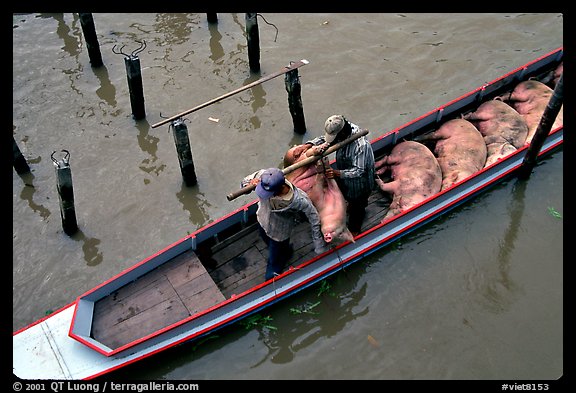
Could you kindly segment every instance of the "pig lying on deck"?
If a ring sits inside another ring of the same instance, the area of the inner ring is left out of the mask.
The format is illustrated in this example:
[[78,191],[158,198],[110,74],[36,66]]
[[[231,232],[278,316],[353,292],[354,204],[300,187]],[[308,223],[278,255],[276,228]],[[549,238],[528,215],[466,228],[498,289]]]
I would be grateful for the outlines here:
[[499,100],[491,100],[482,104],[474,111],[463,116],[463,118],[473,123],[482,135],[487,147],[487,156],[485,167],[490,165],[498,160],[522,147],[525,143],[528,132],[528,127],[522,115],[509,105]]
[[434,153],[442,171],[442,190],[443,190],[475,173],[483,168],[486,162],[487,156],[487,149],[486,144],[482,135],[472,123],[463,119],[455,119],[444,122],[436,131],[415,138],[421,142],[426,142],[431,141],[435,142]]
[[393,198],[388,211],[383,220],[398,214],[407,209],[417,204],[440,191],[442,182],[442,173],[438,161],[431,151],[423,144],[412,141],[405,141],[399,143],[394,147],[389,155],[375,162],[376,176],[391,171],[392,182],[385,182],[377,176],[376,182],[382,191],[393,194]]
[[[331,243],[337,245],[345,241],[354,241],[353,237],[346,224],[346,202],[335,180],[326,176],[325,171],[329,166],[327,156],[313,163],[296,169],[290,173],[286,174],[286,178],[292,183],[307,193],[319,213],[321,224],[321,230],[327,243]],[[286,167],[314,155],[321,154],[327,146],[323,145],[316,146],[312,146],[308,144],[294,146],[286,152],[284,159],[284,166]]]

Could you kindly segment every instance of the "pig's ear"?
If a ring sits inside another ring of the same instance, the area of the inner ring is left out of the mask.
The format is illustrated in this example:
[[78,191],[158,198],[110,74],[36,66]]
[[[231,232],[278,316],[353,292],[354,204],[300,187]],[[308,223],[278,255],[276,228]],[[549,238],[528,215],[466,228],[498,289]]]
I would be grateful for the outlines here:
[[346,229],[342,234],[342,239],[353,242],[354,243],[355,241],[353,236],[347,227]]

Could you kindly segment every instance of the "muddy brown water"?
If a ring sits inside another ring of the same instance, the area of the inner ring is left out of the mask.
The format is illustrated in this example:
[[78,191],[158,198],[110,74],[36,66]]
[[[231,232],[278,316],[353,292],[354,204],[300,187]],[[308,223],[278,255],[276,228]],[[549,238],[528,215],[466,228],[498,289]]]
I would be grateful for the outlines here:
[[[249,72],[244,14],[218,14],[218,24],[208,25],[205,14],[93,13],[104,66],[91,68],[77,14],[13,14],[13,135],[32,169],[30,174],[20,176],[13,170],[13,332],[74,300],[79,295],[193,231],[252,200],[253,194],[229,202],[225,196],[238,188],[241,177],[260,168],[279,165],[287,148],[321,134],[324,120],[333,113],[342,113],[377,137],[517,67],[563,45],[563,15],[554,13],[391,14],[263,13],[259,20],[261,72]],[[563,375],[563,149],[541,161],[527,182],[511,179],[327,280],[260,313],[266,323],[253,326],[237,324],[199,342],[184,345],[115,372],[113,378],[210,380],[215,379],[554,380]],[[282,76],[186,116],[198,184],[187,188],[182,179],[173,138],[168,126],[154,128],[150,125],[242,86],[302,58],[311,63],[299,69],[307,133],[295,135]],[[52,151],[69,150],[79,234],[69,237],[62,230]],[[115,45],[131,53],[142,39],[147,43],[140,57],[147,117],[142,121],[133,121],[123,56],[112,53]]]

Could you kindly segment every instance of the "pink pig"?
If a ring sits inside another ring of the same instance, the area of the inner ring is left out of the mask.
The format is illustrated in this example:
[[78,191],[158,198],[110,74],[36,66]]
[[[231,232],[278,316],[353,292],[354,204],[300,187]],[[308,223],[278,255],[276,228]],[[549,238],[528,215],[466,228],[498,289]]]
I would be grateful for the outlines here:
[[[310,164],[297,169],[287,174],[286,178],[296,186],[306,192],[319,212],[322,233],[326,242],[336,245],[346,241],[354,241],[353,237],[346,225],[346,202],[335,180],[326,176],[325,171],[329,166],[327,157],[320,159],[314,164]],[[326,144],[318,146],[312,146],[309,144],[297,145],[288,150],[284,158],[284,167],[288,166],[314,155],[320,154],[327,148]]]
[[[511,92],[503,95],[497,98],[509,104],[519,113],[523,116],[528,126],[528,134],[526,139],[526,143],[530,143],[537,129],[543,114],[548,104],[553,93],[552,89],[543,83],[535,80],[528,80],[519,83]],[[563,125],[563,106],[562,106],[552,126],[552,130],[557,128]]]
[[487,147],[482,135],[472,123],[464,119],[453,119],[444,122],[436,131],[414,138],[421,142],[431,141],[435,142],[434,153],[442,170],[442,190],[443,190],[479,171],[484,168],[487,158]]
[[390,154],[375,162],[376,175],[382,175],[390,170],[392,181],[385,182],[377,176],[376,182],[382,191],[393,195],[393,199],[383,221],[408,209],[440,191],[442,182],[442,173],[438,161],[431,151],[423,144],[413,141],[405,141],[397,144],[392,150]]
[[487,158],[485,167],[490,165],[495,162],[520,148],[525,144],[526,137],[528,133],[528,127],[523,117],[514,108],[500,100],[491,100],[483,103],[474,111],[463,116],[463,118],[473,123],[482,135],[487,147]]

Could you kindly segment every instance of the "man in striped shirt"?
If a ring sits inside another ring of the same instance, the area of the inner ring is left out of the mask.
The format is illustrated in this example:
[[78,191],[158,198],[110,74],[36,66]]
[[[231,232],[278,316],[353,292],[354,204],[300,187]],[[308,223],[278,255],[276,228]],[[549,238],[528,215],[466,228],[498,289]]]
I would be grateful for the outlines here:
[[284,173],[278,167],[260,170],[244,178],[241,183],[242,189],[249,184],[256,185],[255,191],[259,198],[257,217],[261,237],[268,246],[268,261],[265,279],[267,280],[282,272],[285,264],[290,258],[293,251],[290,242],[291,231],[301,221],[302,213],[310,223],[315,252],[319,254],[328,250],[321,229],[320,218],[317,210],[306,193],[285,179]]
[[[336,169],[328,170],[326,176],[335,178],[343,195],[347,201],[348,227],[354,237],[361,231],[361,227],[365,214],[365,210],[368,203],[368,199],[375,186],[375,163],[374,154],[370,142],[366,136],[362,136],[337,151],[335,157]],[[350,122],[343,115],[332,115],[325,121],[325,134],[305,143],[316,145],[327,143],[331,145],[340,142],[361,131],[358,125]]]

